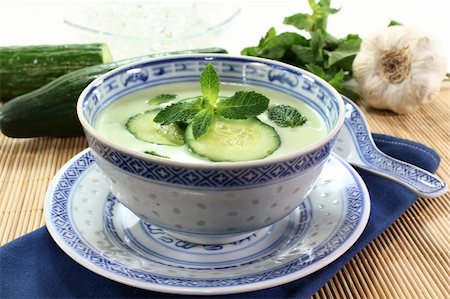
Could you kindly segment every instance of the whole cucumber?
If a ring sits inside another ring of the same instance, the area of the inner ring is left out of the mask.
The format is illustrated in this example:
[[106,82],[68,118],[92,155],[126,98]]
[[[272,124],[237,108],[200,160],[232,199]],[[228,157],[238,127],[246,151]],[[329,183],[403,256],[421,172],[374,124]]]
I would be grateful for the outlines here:
[[111,54],[106,44],[100,43],[93,43],[89,44],[40,45],[20,46],[12,46],[0,47],[0,102],[6,102],[18,96],[32,91],[46,84],[67,73],[90,66],[104,63],[108,63],[112,61]]
[[76,112],[76,104],[79,96],[83,90],[88,84],[101,75],[113,69],[138,60],[177,54],[200,53],[227,53],[227,51],[221,48],[206,48],[202,49],[155,54],[126,59],[109,63],[92,66],[71,72],[58,78],[44,86],[38,89],[18,97],[0,106],[0,129],[3,134],[10,137],[20,138],[49,136],[60,137],[80,136],[84,134]]

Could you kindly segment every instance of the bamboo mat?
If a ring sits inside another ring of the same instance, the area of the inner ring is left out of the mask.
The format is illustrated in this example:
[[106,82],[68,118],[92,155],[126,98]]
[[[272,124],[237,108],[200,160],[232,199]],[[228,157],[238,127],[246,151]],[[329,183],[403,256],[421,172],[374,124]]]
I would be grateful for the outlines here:
[[[312,298],[450,298],[450,191],[442,196],[432,199],[420,199],[387,230],[356,256]],[[0,246],[39,227],[44,226],[43,211],[44,195],[51,180],[59,168],[74,155],[88,146],[84,138],[65,138],[10,139],[0,134]],[[395,115],[390,112],[366,110],[366,115],[372,132],[383,133],[420,142],[433,148],[443,157],[437,174],[450,184],[450,88],[441,90],[437,101],[423,107],[416,113],[404,116]]]

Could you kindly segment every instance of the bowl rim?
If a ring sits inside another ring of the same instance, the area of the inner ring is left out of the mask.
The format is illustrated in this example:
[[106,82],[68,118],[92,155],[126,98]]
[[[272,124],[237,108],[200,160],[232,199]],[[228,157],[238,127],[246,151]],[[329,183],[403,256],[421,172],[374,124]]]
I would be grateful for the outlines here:
[[[107,30],[102,28],[95,28],[95,26],[84,23],[82,21],[68,17],[63,19],[63,23],[72,28],[78,30],[82,33],[92,33],[104,37],[117,38],[127,40],[131,40],[141,42],[146,42],[149,38],[136,35],[134,35]],[[186,40],[202,36],[220,29],[224,27],[233,21],[241,12],[241,7],[230,7],[230,13],[224,18],[219,20],[219,22],[211,24],[203,28],[197,30],[189,34],[182,37],[171,38],[167,38],[162,41],[165,42],[174,42]]]
[[[326,81],[310,72],[298,67],[274,60],[257,57],[240,55],[199,53],[197,54],[176,54],[138,60],[113,69],[103,74],[95,79],[88,85],[83,90],[77,100],[76,111],[77,109],[77,116],[86,134],[86,132],[111,148],[115,150],[144,161],[172,167],[209,170],[254,168],[283,163],[283,162],[290,161],[324,146],[335,136],[336,136],[344,124],[345,116],[345,103],[340,93]],[[141,65],[164,60],[189,59],[212,61],[216,58],[218,59],[225,58],[250,61],[287,69],[297,72],[310,77],[315,81],[319,82],[323,86],[337,99],[339,109],[338,114],[338,118],[334,127],[323,137],[318,141],[300,150],[293,151],[282,155],[255,160],[232,162],[221,162],[205,161],[207,163],[189,162],[149,155],[128,148],[117,143],[111,141],[103,136],[92,126],[88,122],[84,116],[83,109],[83,100],[91,90],[101,84],[105,79],[116,73]]]

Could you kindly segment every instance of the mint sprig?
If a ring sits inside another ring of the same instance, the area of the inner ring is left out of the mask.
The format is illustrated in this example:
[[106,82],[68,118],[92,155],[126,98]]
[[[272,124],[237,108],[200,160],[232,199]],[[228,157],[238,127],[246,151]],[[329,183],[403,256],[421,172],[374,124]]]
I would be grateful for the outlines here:
[[294,128],[303,125],[308,119],[300,113],[297,109],[291,106],[287,105],[280,104],[275,106],[268,109],[268,117],[273,121],[280,127],[289,127]]
[[202,98],[197,98],[193,100],[179,102],[171,105],[162,110],[155,116],[154,121],[163,125],[167,125],[176,122],[180,122],[189,123],[193,119],[196,114],[205,109],[208,103]]
[[205,134],[213,123],[216,116],[219,116],[231,119],[244,119],[254,117],[268,109],[269,99],[263,95],[253,91],[238,91],[233,96],[219,100],[220,79],[212,64],[210,62],[205,68],[201,75],[200,80],[201,89],[203,97],[196,98],[192,100],[182,101],[171,105],[165,108],[156,115],[154,121],[163,125],[167,125],[175,122],[189,124],[192,126],[194,138],[196,139]]
[[161,94],[159,95],[154,97],[148,100],[147,103],[151,105],[158,105],[169,102],[175,99],[176,97],[176,95],[172,94]]
[[214,106],[216,101],[218,97],[220,86],[220,79],[211,63],[208,63],[201,75],[200,80],[201,90],[204,97],[208,102],[212,106]]
[[199,112],[195,115],[192,121],[192,125],[193,135],[195,139],[205,134],[208,130],[214,120],[214,110],[211,105],[210,107],[206,108]]
[[222,116],[226,118],[235,119],[244,119],[257,116],[263,112],[267,109],[269,103],[269,99],[263,95],[252,91],[248,92],[242,91],[238,91],[232,96],[228,98],[222,100],[217,103],[217,113]]

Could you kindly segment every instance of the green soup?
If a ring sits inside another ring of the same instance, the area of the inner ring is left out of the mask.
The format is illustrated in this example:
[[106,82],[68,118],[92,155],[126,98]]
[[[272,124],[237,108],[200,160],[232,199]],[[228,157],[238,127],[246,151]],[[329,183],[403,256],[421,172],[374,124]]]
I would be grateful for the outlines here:
[[[164,93],[176,94],[178,99],[197,97],[202,94],[197,83],[171,84],[142,90],[125,96],[110,105],[100,112],[95,122],[95,128],[104,137],[113,142],[138,152],[151,152],[175,160],[187,162],[193,162],[214,163],[192,152],[186,145],[178,146],[153,144],[138,139],[127,130],[126,123],[133,115],[161,107],[148,104],[148,99]],[[255,91],[262,94],[270,99],[269,106],[281,104],[292,106],[307,118],[307,122],[300,126],[294,128],[279,127],[269,119],[266,112],[258,116],[261,121],[274,128],[280,137],[280,147],[267,157],[281,156],[307,147],[322,139],[327,133],[325,122],[316,111],[303,102],[282,93],[259,87],[222,83],[220,89],[220,97],[230,97],[237,91]]]

